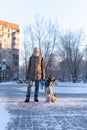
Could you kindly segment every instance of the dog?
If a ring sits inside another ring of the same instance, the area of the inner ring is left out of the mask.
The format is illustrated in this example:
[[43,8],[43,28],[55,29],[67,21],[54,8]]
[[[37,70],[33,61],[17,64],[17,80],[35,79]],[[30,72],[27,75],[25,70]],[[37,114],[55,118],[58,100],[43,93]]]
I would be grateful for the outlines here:
[[52,103],[56,102],[56,96],[53,91],[52,85],[55,81],[56,80],[54,76],[50,75],[48,79],[47,79],[45,83],[45,87],[46,101],[49,102],[54,102]]

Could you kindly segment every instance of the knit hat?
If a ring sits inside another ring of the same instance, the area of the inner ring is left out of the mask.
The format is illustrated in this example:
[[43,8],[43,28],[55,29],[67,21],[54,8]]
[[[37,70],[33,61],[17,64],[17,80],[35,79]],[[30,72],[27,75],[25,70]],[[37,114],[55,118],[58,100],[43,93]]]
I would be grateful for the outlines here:
[[40,48],[36,47],[35,46],[34,51],[38,51],[39,53],[39,49]]

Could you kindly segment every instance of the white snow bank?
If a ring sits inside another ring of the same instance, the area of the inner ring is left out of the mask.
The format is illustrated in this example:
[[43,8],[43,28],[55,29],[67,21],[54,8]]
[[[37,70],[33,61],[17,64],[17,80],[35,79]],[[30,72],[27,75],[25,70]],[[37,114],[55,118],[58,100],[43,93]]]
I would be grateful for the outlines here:
[[5,130],[5,129],[10,117],[8,112],[2,107],[0,107],[0,130]]
[[[61,83],[63,82],[58,82],[56,81],[53,85],[53,90],[55,93],[62,94],[87,94],[87,83],[75,83],[69,82],[65,82]],[[44,93],[45,91],[43,86],[43,89],[41,89],[41,83],[40,85],[39,92],[40,92]],[[21,90],[26,91],[27,89],[27,84],[26,86],[21,88]],[[33,83],[32,91],[34,91],[34,85]]]
[[9,81],[11,82],[8,81],[6,82],[0,82],[1,85],[4,85],[15,84],[16,86],[17,82]]
[[[57,82],[54,82],[53,86],[60,87],[87,87],[87,83],[83,83],[83,82],[78,83],[66,82],[61,82],[55,81]],[[20,86],[24,85],[28,85],[24,83],[23,84],[19,84],[15,81],[9,81],[11,82],[7,81],[9,82],[1,82],[0,84],[3,85],[8,85],[12,84],[17,85],[22,85]]]
[[[55,93],[59,93],[62,94],[60,93],[67,94],[77,94],[75,93],[80,94],[87,94],[87,83],[81,83],[83,82],[79,83],[65,82],[58,82],[56,81],[53,85],[53,89]],[[15,82],[2,82],[4,83],[0,83],[1,85],[5,85],[3,84],[7,85],[10,84],[8,85],[12,84],[11,85],[13,84],[18,86],[19,87],[20,86],[19,90],[20,88],[22,91],[26,91],[27,89],[27,84],[18,84]],[[40,83],[40,87],[39,91],[44,93],[44,86],[43,89],[41,89],[41,85]],[[33,88],[32,86],[32,91],[34,91],[34,87]],[[34,85],[34,84],[33,82],[33,87]]]
[[87,83],[83,83],[83,82],[78,83],[66,82],[55,82],[55,84],[54,82],[55,86],[64,87],[87,87]]
[[[87,94],[87,87],[61,87],[53,86],[53,90],[55,93],[62,94]],[[24,87],[19,88],[23,91],[27,91],[27,86],[25,87]],[[45,92],[44,87],[42,90],[40,86],[39,91],[39,92],[44,93]],[[32,90],[34,92],[35,87],[33,85]]]
[[87,94],[87,88],[85,87],[81,88],[83,87],[78,88],[80,87],[70,87],[72,88],[68,87],[53,87],[53,89],[55,93],[66,94]]

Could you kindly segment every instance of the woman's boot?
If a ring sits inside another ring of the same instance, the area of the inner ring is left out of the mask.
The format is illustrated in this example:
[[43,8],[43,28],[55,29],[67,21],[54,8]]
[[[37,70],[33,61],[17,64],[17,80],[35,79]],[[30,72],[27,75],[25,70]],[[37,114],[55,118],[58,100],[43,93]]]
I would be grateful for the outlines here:
[[30,102],[30,97],[26,97],[25,102]]

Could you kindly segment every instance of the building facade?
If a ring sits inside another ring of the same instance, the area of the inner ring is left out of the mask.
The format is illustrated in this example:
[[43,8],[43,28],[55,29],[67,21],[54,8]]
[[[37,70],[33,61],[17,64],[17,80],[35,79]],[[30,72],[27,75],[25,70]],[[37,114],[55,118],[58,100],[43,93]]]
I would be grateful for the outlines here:
[[[19,25],[17,24],[12,23],[3,21],[0,20],[0,65],[2,70],[1,77],[2,78],[5,80],[7,80],[18,79],[19,73],[19,50],[20,36],[19,38],[20,32]],[[4,69],[4,73],[3,71]]]

